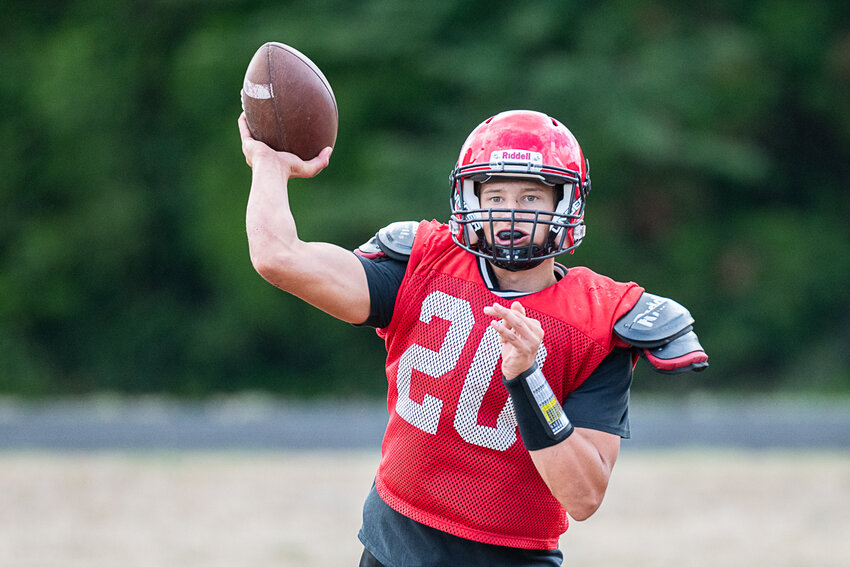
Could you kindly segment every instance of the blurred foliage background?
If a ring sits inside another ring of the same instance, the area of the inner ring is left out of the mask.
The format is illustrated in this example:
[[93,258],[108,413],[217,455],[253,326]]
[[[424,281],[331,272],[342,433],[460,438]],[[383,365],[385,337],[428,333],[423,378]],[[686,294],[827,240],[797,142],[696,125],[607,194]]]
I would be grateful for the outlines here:
[[0,393],[34,396],[110,392],[190,395],[256,390],[293,395],[378,395],[385,390],[383,343],[371,331],[340,323],[264,283],[249,265],[243,213],[250,181],[236,129],[242,77],[253,52],[265,41],[287,42],[308,55],[327,75],[338,100],[341,127],[330,167],[314,180],[293,182],[292,203],[302,238],[355,247],[392,220],[448,219],[448,176],[464,138],[481,120],[504,109],[529,108],[549,113],[569,125],[592,163],[593,187],[587,210],[588,237],[575,254],[561,259],[681,300],[697,318],[697,331],[712,360],[703,374],[667,377],[639,368],[635,391],[850,393],[850,15],[844,2],[741,1],[553,2],[338,0],[281,1],[79,0],[42,3],[4,2],[0,27]]

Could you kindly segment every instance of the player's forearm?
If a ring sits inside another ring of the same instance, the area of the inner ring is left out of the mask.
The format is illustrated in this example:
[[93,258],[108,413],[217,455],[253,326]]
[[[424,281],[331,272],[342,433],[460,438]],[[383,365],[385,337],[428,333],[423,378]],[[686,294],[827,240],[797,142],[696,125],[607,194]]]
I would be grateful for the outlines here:
[[[587,429],[577,428],[573,434],[561,443],[529,453],[538,471],[550,490],[574,520],[580,521],[588,518],[599,508],[605,495],[619,445],[619,439],[614,436]],[[599,443],[605,444],[605,449],[600,452]],[[612,447],[615,442],[618,448]]]
[[360,262],[352,252],[332,244],[320,242],[304,242],[298,238],[295,221],[289,208],[285,177],[277,162],[256,160],[253,166],[253,179],[246,212],[246,223],[250,257],[255,270],[269,283],[342,320],[352,323],[362,323],[369,316],[370,300],[365,272]]
[[279,163],[273,159],[262,159],[253,164],[252,183],[246,211],[246,227],[251,261],[258,273],[275,285],[279,284],[278,280],[288,268],[294,267],[292,258],[296,253],[298,245],[297,231],[294,219],[289,208],[286,182]]
[[[506,372],[505,351],[512,354],[518,351],[503,344],[503,383],[511,398],[523,444],[528,451],[538,471],[552,493],[574,519],[583,520],[593,514],[602,502],[613,465],[619,452],[619,437],[608,433],[573,426],[539,366],[534,362],[524,371],[513,377]],[[532,336],[530,328],[514,323],[514,327]],[[539,347],[540,339],[531,342],[536,347],[528,352],[534,353]],[[527,356],[513,367],[528,364]],[[502,309],[506,319],[512,314]],[[511,336],[504,341],[510,345]],[[495,327],[508,327],[504,324]]]

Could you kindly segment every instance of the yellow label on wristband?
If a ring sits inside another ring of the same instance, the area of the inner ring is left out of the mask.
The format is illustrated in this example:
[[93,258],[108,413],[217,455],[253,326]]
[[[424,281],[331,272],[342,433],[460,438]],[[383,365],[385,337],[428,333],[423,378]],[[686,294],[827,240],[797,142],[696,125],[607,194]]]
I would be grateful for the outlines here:
[[564,413],[562,407],[552,391],[550,386],[540,370],[538,369],[526,378],[527,383],[535,400],[551,430],[556,435],[569,426],[569,421]]

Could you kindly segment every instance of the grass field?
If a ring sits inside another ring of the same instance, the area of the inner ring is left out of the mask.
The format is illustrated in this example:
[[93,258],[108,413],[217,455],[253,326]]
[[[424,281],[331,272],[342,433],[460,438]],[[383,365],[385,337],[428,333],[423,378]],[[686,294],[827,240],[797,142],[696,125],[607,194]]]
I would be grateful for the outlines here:
[[[0,486],[4,492],[0,509],[0,567],[197,566],[356,566],[361,548],[356,538],[362,502],[369,488],[377,461],[375,452],[125,453],[0,453]],[[561,540],[567,566],[796,566],[850,566],[850,455],[840,452],[632,451],[622,453],[603,507],[588,521],[574,524]]]

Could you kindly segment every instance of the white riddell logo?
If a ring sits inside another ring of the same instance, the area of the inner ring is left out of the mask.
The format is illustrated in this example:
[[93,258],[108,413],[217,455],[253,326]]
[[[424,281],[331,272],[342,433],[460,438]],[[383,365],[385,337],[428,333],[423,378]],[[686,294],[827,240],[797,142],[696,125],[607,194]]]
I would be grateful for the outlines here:
[[515,161],[530,162],[538,164],[542,164],[542,153],[516,149],[507,149],[505,150],[497,150],[492,152],[490,161],[494,162]]
[[667,300],[663,298],[658,298],[651,301],[647,306],[643,313],[639,314],[636,318],[635,323],[649,328],[653,327],[654,323],[659,317],[662,310],[663,312],[663,306]]

